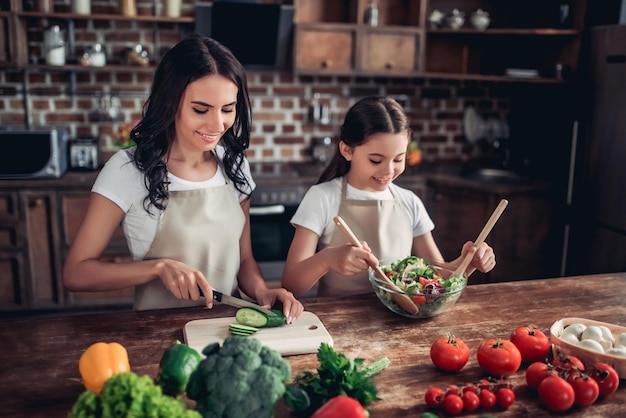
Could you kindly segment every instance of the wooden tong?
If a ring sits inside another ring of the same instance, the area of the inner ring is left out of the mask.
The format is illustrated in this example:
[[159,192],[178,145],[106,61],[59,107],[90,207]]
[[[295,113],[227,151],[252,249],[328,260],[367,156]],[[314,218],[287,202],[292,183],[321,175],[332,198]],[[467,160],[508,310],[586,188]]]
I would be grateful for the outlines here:
[[[378,265],[371,265],[379,279],[382,280],[386,287],[394,291],[395,292],[390,292],[395,302],[402,307],[403,310],[410,314],[415,315],[419,312],[419,308],[408,295],[407,295],[397,286],[387,276]],[[339,216],[334,217],[334,221],[337,226],[346,236],[352,245],[361,248],[363,248],[362,244],[342,218]]]
[[[485,239],[493,227],[508,204],[508,202],[506,199],[502,199],[483,228],[479,235],[474,243],[475,246],[477,246],[484,242]],[[468,253],[465,257],[462,262],[457,269],[453,272],[453,276],[462,277],[462,276],[472,259],[473,253]]]

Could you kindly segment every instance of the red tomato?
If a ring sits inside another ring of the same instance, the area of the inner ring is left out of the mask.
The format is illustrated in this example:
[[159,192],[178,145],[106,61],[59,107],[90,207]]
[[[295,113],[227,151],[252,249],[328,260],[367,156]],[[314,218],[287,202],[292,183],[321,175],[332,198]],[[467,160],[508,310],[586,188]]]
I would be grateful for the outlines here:
[[599,396],[603,397],[611,394],[615,392],[619,385],[619,377],[616,371],[609,365],[605,363],[595,363],[592,368],[589,374],[597,383],[599,387]]
[[462,369],[466,364],[469,358],[470,351],[467,345],[460,339],[452,337],[440,337],[432,345],[430,351],[430,356],[433,363],[439,369],[450,372],[456,372]]
[[414,303],[420,305],[420,304],[424,304],[426,302],[426,298],[424,295],[420,294],[417,294],[412,297]]
[[482,408],[486,409],[490,409],[494,407],[495,407],[497,400],[495,393],[487,389],[482,389],[479,394],[480,404]]
[[575,394],[575,404],[582,407],[592,405],[599,398],[599,387],[596,381],[588,375],[578,372],[573,371],[568,376],[567,380],[573,387]]
[[475,392],[471,391],[464,391],[462,397],[464,408],[464,410],[471,412],[477,410],[480,406],[480,398]]
[[538,395],[541,403],[550,410],[560,412],[568,410],[574,405],[575,399],[575,393],[573,387],[564,379],[557,375],[550,375],[541,381],[538,388]]
[[355,399],[343,395],[339,395],[332,398],[322,405],[310,418],[328,418],[340,416],[346,416],[364,418],[368,417],[369,415],[368,411]]
[[448,414],[452,415],[456,415],[462,412],[464,405],[463,401],[461,397],[455,394],[451,394],[444,397],[441,404],[443,408]]
[[582,371],[585,371],[585,366],[581,360],[574,356],[568,355],[559,354],[552,359],[552,364],[558,368],[564,369],[568,369],[574,367]]
[[552,373],[553,367],[547,363],[539,362],[532,362],[528,367],[525,373],[526,381],[528,387],[533,389],[537,389],[542,380],[548,376]]
[[500,407],[507,408],[513,404],[515,400],[515,394],[511,388],[502,387],[497,389],[495,393],[496,397],[496,402]]
[[443,394],[444,393],[442,389],[438,387],[431,387],[426,391],[425,396],[425,403],[430,407],[436,407],[440,405],[442,400]]
[[538,361],[542,361],[546,359],[550,351],[551,346],[549,338],[540,330],[535,327],[530,326],[526,327],[519,327],[514,330],[511,335],[510,340],[520,351],[523,361],[528,363]]
[[510,340],[490,338],[484,341],[479,347],[477,353],[477,359],[480,366],[488,373],[494,376],[508,376],[516,372],[521,367],[521,356],[520,352],[514,344]]

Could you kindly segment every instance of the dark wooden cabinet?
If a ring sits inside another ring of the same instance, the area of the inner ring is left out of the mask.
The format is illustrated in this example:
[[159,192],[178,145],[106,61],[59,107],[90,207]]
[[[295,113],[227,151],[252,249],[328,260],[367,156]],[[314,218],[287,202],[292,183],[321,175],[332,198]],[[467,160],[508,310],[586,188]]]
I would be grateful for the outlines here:
[[[70,310],[79,308],[128,307],[132,305],[133,289],[108,292],[69,292],[63,287],[62,280],[63,262],[87,208],[91,185],[96,176],[91,173],[87,174],[69,173],[61,180],[16,180],[0,181],[0,311],[43,311]],[[103,255],[103,259],[118,262],[130,261],[130,256],[122,231],[118,228],[110,244]]]
[[432,176],[427,179],[425,204],[435,224],[433,235],[446,260],[457,259],[465,242],[475,240],[501,199],[507,199],[509,204],[485,241],[493,247],[496,255],[497,265],[491,272],[484,274],[477,271],[470,278],[470,283],[498,282],[553,277],[558,276],[560,261],[550,221],[553,215],[552,193],[549,185],[542,183],[508,184],[496,184],[463,179],[457,176]]

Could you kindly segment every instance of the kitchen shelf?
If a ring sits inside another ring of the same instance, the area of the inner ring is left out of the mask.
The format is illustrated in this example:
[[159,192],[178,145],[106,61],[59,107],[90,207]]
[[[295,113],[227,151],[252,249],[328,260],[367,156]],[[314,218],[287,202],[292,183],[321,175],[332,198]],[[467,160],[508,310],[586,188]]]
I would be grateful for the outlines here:
[[[378,21],[376,25],[367,25],[365,17],[370,0],[295,0],[296,9],[293,71],[300,75],[340,75],[439,78],[525,83],[560,83],[569,81],[557,77],[558,67],[571,77],[576,73],[587,5],[587,0],[570,0],[565,14],[559,15],[562,4],[556,1],[532,0],[521,2],[503,2],[495,0],[378,0]],[[436,9],[447,15],[455,9],[465,12],[467,20],[460,29],[431,26],[428,18]],[[482,32],[470,26],[470,14],[478,8],[488,12],[492,19],[490,27]],[[540,76],[531,78],[505,76],[505,70],[509,68],[536,69]]]
[[129,21],[147,22],[168,23],[194,23],[194,16],[186,16],[175,18],[165,16],[143,15],[130,16],[119,14],[93,14],[87,15],[72,13],[48,13],[24,11],[13,12],[18,16],[25,17],[56,19],[87,20],[106,20]]

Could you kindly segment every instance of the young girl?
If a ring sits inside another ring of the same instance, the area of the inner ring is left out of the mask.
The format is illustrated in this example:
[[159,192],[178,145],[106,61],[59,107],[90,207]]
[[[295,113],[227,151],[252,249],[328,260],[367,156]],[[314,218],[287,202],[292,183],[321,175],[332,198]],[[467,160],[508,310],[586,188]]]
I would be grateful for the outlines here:
[[[303,307],[286,289],[268,289],[252,253],[250,232],[249,197],[255,186],[244,152],[249,144],[251,112],[245,71],[240,63],[227,48],[212,39],[191,35],[166,52],[156,70],[150,95],[144,107],[143,118],[130,134],[137,146],[116,152],[101,170],[93,187],[87,212],[65,261],[63,282],[70,291],[102,291],[135,287],[135,308],[141,310],[205,305],[212,308],[212,289],[233,295],[239,289],[262,305],[270,306],[279,301],[290,323],[301,314]],[[127,263],[109,263],[99,259],[120,222],[134,261]]]
[[[458,258],[446,263],[431,234],[434,225],[422,202],[412,191],[396,186],[393,182],[405,169],[406,152],[409,141],[409,122],[400,105],[391,98],[368,97],[359,101],[349,109],[341,128],[337,151],[316,185],[312,186],[306,194],[291,221],[296,230],[287,258],[281,284],[296,295],[306,292],[319,281],[318,296],[358,294],[373,291],[367,276],[368,266],[378,265],[379,260],[396,261],[412,254],[428,261],[441,263],[454,270],[469,251],[474,253],[470,267],[465,271],[469,274],[477,269],[483,272],[490,271],[495,265],[495,256],[491,247],[484,243],[476,248],[471,241],[465,243]],[[341,230],[336,227],[332,219],[340,215],[359,239],[363,240],[363,249],[350,245]]]

